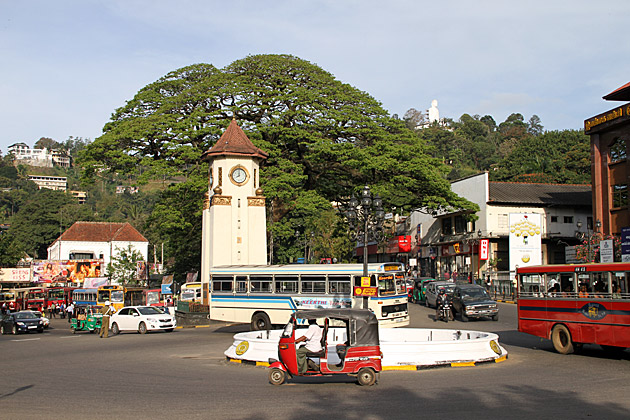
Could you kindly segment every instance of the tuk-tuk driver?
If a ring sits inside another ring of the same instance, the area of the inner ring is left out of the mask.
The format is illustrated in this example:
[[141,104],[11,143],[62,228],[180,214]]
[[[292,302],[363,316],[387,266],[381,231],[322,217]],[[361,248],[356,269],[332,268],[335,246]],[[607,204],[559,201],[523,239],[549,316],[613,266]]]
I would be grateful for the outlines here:
[[111,301],[106,301],[104,307],[99,311],[103,314],[101,328],[99,334],[100,338],[108,338],[109,326],[110,316],[115,310],[111,305]]
[[309,327],[306,334],[296,339],[296,344],[303,342],[307,343],[296,350],[296,353],[299,373],[302,374],[307,371],[307,353],[312,352],[316,353],[322,350],[321,342],[322,338],[322,330],[318,325],[316,319],[309,319]]

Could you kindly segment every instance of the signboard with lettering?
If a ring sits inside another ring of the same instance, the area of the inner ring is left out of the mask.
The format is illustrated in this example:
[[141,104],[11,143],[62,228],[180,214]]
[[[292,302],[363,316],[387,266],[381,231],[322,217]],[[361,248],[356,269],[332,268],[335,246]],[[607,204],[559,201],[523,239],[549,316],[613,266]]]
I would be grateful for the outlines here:
[[609,240],[604,240],[600,241],[600,263],[610,263],[614,262],[614,254],[613,239]]
[[488,260],[489,248],[489,240],[487,239],[482,239],[481,241],[480,239],[479,252],[479,259],[482,260]]
[[622,227],[621,230],[621,254],[622,262],[630,262],[630,227]]
[[370,297],[376,297],[378,294],[378,288],[376,287],[364,287],[354,286],[353,291],[353,295],[355,296]]
[[542,235],[541,214],[535,213],[510,213],[508,218],[509,222],[509,265],[510,271],[515,271],[517,266],[521,267],[525,266],[542,264],[542,243],[541,239]]

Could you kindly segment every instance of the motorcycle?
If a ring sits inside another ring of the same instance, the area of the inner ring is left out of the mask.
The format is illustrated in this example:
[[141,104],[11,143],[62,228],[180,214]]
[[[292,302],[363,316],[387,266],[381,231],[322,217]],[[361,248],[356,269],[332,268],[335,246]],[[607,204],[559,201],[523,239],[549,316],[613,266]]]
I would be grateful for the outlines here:
[[436,316],[434,321],[441,320],[447,322],[450,320],[453,321],[455,320],[455,316],[452,304],[449,299],[444,302],[441,302],[438,306],[436,310]]

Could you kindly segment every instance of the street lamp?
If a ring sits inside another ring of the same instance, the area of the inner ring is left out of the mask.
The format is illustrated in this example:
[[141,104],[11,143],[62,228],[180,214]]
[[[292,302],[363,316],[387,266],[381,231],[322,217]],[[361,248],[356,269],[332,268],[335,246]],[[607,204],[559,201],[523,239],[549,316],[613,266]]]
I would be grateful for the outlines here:
[[581,232],[581,228],[583,224],[581,221],[577,221],[576,224],[578,230],[575,235],[578,239],[583,241],[586,237],[587,241],[587,262],[591,262],[591,243],[592,239],[596,232],[599,232],[601,225],[601,221],[597,219],[595,226],[595,230],[590,230],[587,225],[587,232]]
[[[360,238],[363,242],[363,277],[368,277],[368,242],[373,241],[380,242],[383,238],[383,233],[382,229],[384,218],[384,211],[382,205],[382,200],[378,193],[373,199],[369,186],[366,185],[362,191],[360,202],[353,193],[347,208],[345,215],[349,224],[349,235],[351,240],[355,242]],[[367,298],[364,298],[363,306],[367,309]]]

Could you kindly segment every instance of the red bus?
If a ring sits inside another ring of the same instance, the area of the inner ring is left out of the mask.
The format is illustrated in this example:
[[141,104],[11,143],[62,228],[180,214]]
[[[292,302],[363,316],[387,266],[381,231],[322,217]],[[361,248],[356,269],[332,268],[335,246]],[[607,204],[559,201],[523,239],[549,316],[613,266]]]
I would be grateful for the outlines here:
[[9,289],[11,290],[4,290],[0,291],[0,308],[5,309],[11,312],[20,311],[21,306],[18,302],[17,294],[15,290]]
[[145,305],[150,306],[165,306],[164,296],[161,293],[161,289],[145,289],[143,292],[143,300]]
[[517,269],[518,311],[518,330],[533,335],[551,340],[556,351],[562,354],[568,354],[580,349],[586,343],[597,344],[606,350],[622,350],[630,346],[630,263],[592,263],[522,267]]
[[57,308],[62,303],[67,306],[72,300],[72,292],[77,288],[73,287],[69,287],[54,286],[46,288],[46,306],[47,308],[54,303]]
[[46,304],[46,289],[42,288],[33,288],[28,291],[25,297],[25,301],[24,308],[28,310],[35,310],[40,311],[44,309]]

